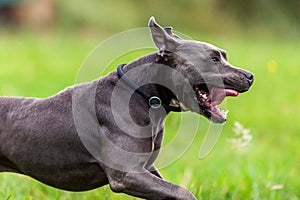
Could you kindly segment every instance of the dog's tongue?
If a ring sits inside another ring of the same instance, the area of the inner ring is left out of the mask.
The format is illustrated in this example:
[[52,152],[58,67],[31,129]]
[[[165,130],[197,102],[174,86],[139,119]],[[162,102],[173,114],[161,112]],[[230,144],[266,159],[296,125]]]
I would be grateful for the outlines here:
[[226,96],[237,96],[240,94],[237,91],[230,89],[216,88],[212,88],[211,93],[210,91],[210,96],[213,107],[214,106],[221,104],[223,100],[224,100]]

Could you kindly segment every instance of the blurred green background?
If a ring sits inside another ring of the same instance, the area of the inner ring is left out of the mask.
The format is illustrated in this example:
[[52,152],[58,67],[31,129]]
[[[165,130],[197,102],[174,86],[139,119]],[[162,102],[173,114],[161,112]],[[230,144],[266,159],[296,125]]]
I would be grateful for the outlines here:
[[[266,0],[262,1],[216,0],[189,1],[179,0],[175,1],[167,0],[161,1],[115,0],[111,1],[97,0],[81,1],[59,0],[18,1],[0,0],[0,96],[21,96],[48,97],[75,83],[77,73],[84,60],[97,45],[109,37],[122,31],[146,26],[150,16],[154,16],[161,25],[168,26],[197,40],[209,42],[226,50],[230,61],[234,65],[247,69],[255,74],[255,81],[251,90],[237,98],[230,98],[225,102],[230,112],[219,141],[209,156],[202,160],[198,158],[199,149],[209,125],[208,121],[201,117],[200,127],[197,135],[184,155],[171,165],[161,170],[166,179],[187,188],[195,194],[198,199],[300,199],[300,135],[300,94],[299,79],[300,62],[299,58],[300,48],[300,2],[295,0]],[[125,195],[112,193],[108,186],[87,192],[77,193],[58,190],[44,185],[28,177],[12,174],[0,173],[0,199],[136,199]],[[233,130],[235,120],[250,129],[251,140],[247,146],[233,148],[232,144],[228,142],[228,138],[238,138]],[[181,116],[173,113],[166,121],[165,145],[172,140]],[[131,55],[128,59],[133,60],[142,55]]]

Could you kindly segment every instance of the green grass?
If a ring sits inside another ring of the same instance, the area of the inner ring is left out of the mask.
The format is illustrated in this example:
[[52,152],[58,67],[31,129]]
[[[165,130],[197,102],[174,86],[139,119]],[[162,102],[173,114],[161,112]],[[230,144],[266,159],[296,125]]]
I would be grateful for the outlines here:
[[[289,41],[278,38],[254,38],[239,35],[238,37],[221,38],[215,37],[204,37],[200,38],[215,44],[227,50],[231,63],[254,72],[255,76],[255,83],[250,92],[241,95],[237,98],[231,98],[226,101],[229,111],[228,122],[224,125],[222,134],[219,141],[209,156],[202,160],[198,159],[199,149],[209,125],[208,121],[201,117],[199,130],[192,144],[182,156],[170,165],[163,168],[161,172],[167,180],[186,187],[200,199],[260,199],[281,200],[300,199],[300,149],[298,148],[300,127],[299,123],[300,115],[300,90],[299,86],[300,74],[300,65],[299,61],[300,41],[294,40]],[[0,38],[0,95],[47,97],[74,83],[80,66],[87,55],[102,39],[97,37],[87,38],[83,40],[81,36],[57,35],[34,35],[21,33],[12,35],[5,33]],[[115,194],[111,192],[108,186],[91,191],[79,193],[62,191],[44,185],[28,177],[12,174],[4,173],[0,174],[0,199],[61,199],[135,199],[123,194]],[[254,139],[243,151],[232,149],[230,144],[226,140],[235,136],[232,130],[234,121],[238,121],[251,130]],[[180,115],[174,113],[166,120],[166,135],[164,145],[168,144],[175,136],[177,124],[180,120]],[[273,185],[283,185],[282,189],[272,190]],[[167,158],[168,152],[162,152],[160,159]],[[183,118],[190,116],[184,113]],[[186,130],[187,134],[192,130]]]

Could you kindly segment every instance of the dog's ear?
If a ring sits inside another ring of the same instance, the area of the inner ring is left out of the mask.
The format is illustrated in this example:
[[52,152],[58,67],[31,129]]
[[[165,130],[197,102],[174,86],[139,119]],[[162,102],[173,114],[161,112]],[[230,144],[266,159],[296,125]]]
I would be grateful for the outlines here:
[[149,27],[151,32],[152,38],[156,46],[159,48],[160,52],[167,51],[174,51],[179,44],[177,40],[176,42],[176,38],[180,38],[172,33],[172,28],[170,27],[163,29],[165,28],[163,28],[155,22],[155,18],[153,17],[151,17],[148,24]]
[[164,29],[169,35],[178,39],[183,39],[181,38],[177,35],[172,32],[173,28],[174,27],[165,27]]
[[171,36],[173,36],[173,31],[172,33],[173,27],[165,27],[164,30]]

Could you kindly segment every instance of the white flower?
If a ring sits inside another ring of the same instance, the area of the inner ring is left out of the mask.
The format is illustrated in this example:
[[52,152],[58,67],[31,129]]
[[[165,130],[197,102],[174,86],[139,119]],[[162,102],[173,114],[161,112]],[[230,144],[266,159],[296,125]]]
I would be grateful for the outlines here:
[[275,184],[277,185],[273,185],[271,188],[271,190],[280,190],[284,188],[284,185],[282,184]]
[[251,141],[253,136],[250,133],[250,129],[246,128],[240,123],[236,121],[237,122],[234,122],[233,132],[235,133],[235,137],[230,139],[227,139],[228,142],[231,143],[233,148],[237,149],[241,149],[249,145]]

